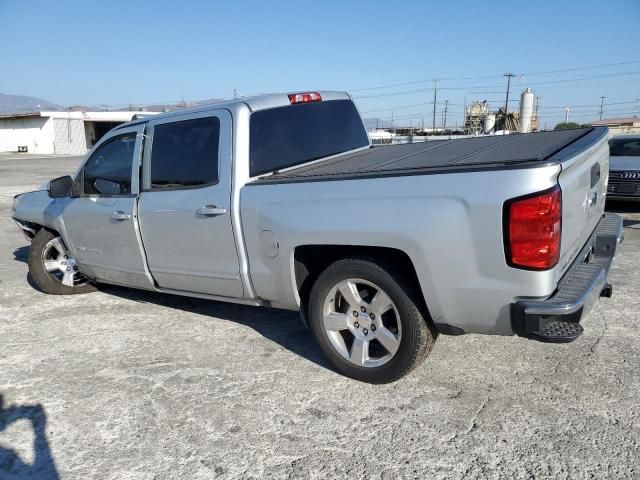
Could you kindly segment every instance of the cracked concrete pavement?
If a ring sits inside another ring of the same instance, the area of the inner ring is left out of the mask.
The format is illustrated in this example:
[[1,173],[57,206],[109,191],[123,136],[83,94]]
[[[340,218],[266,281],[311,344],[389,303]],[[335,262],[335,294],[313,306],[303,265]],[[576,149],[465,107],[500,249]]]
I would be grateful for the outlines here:
[[0,478],[128,479],[207,478],[640,478],[640,336],[638,329],[640,314],[640,205],[611,205],[625,214],[625,238],[612,273],[614,298],[601,300],[584,322],[585,334],[571,345],[548,345],[517,338],[470,335],[458,337],[440,336],[429,359],[408,377],[392,385],[376,386],[355,382],[332,372],[295,313],[166,296],[112,287],[85,296],[53,297],[38,292],[27,283],[27,242],[9,218],[12,197],[58,175],[73,172],[79,158],[0,157],[0,384]]

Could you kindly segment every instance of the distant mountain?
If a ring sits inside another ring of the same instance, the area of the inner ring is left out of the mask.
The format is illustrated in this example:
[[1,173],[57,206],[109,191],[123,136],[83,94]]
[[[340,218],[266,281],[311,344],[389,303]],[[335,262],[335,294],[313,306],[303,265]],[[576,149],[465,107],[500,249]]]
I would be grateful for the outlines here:
[[[64,107],[40,98],[27,96],[13,95],[4,94],[0,93],[0,114],[24,113],[50,110],[55,111],[59,110],[84,111],[101,111],[105,109],[105,105],[95,106],[76,105],[69,107]],[[153,112],[172,111],[188,108],[212,104],[224,101],[224,99],[214,98],[205,100],[193,101],[189,101],[172,104],[142,105],[132,103],[130,107],[118,108],[111,107],[107,105],[106,109],[119,111],[132,110],[141,110]]]
[[0,92],[0,114],[21,113],[32,112],[44,110],[57,110],[62,108],[62,107],[46,100],[40,98],[27,96],[2,94]]

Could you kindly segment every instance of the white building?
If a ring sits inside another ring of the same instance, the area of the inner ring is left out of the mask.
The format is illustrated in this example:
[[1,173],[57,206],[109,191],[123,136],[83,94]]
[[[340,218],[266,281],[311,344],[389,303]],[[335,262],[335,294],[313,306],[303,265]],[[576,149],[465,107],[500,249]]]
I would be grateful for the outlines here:
[[607,126],[609,130],[609,136],[612,136],[626,134],[636,134],[640,133],[640,117],[635,116],[633,117],[604,119],[592,122],[591,125],[596,126]]
[[60,111],[45,111],[39,112],[0,115],[0,152],[16,152],[25,148],[28,153],[45,154],[84,154],[89,149],[106,133],[115,126],[131,120],[134,115],[150,115],[154,112],[114,111],[110,112]]

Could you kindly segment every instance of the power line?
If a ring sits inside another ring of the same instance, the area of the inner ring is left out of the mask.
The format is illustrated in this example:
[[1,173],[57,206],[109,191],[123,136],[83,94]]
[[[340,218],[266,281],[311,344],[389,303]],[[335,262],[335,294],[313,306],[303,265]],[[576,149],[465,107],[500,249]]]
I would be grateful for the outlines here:
[[[380,94],[360,96],[354,96],[355,99],[365,99],[392,96],[426,92],[433,91],[433,88],[421,88],[423,89],[405,90],[407,91],[393,92]],[[438,87],[438,89],[443,90],[466,90],[471,89],[494,88],[500,88],[503,86],[493,85],[491,86],[485,86],[445,87]],[[486,92],[489,93],[495,93],[493,92]]]
[[[594,69],[612,67],[624,65],[636,64],[640,63],[640,60],[633,60],[629,61],[605,64],[559,69],[555,70],[532,72],[528,72],[521,75],[528,76],[545,75],[568,72]],[[437,79],[434,78],[425,79],[375,86],[348,90],[351,92],[367,91],[412,85],[431,82]],[[457,81],[470,80],[493,79],[501,78],[503,75],[479,75],[481,76],[465,77],[438,77],[439,80],[444,81]]]
[[538,82],[528,82],[528,85],[542,85],[563,83],[581,81],[608,78],[623,76],[627,76],[640,74],[640,71],[632,71],[630,72],[625,72],[610,74],[599,75],[595,76],[583,77],[567,79],[546,81]]
[[602,68],[640,63],[640,60],[634,60],[630,61],[605,64],[597,65],[582,67],[569,68],[556,70],[544,71],[532,72],[524,73],[525,76],[542,75],[560,73],[574,71],[593,69]]
[[423,102],[425,103],[421,103],[409,105],[399,106],[391,108],[387,108],[372,110],[361,112],[363,114],[376,112],[383,111],[388,111],[401,109],[410,108],[418,106],[430,105],[433,103],[431,102]]
[[367,91],[383,89],[418,84],[432,82],[435,80],[456,81],[467,80],[474,80],[491,79],[500,78],[500,75],[485,75],[487,76],[465,77],[444,77],[436,79],[435,78],[419,80],[412,81],[378,86],[364,88],[352,89],[348,90],[351,92]]
[[[632,104],[637,102],[633,99],[632,101],[614,102],[610,102],[606,104],[608,106],[613,105],[617,105]],[[599,104],[590,104],[586,105],[569,105],[572,109],[575,108],[579,108],[598,107],[601,105]],[[562,109],[566,108],[566,104],[565,106],[546,106],[543,108],[548,109]]]
[[[526,84],[530,86],[541,85],[556,84],[572,82],[585,81],[598,79],[637,75],[640,74],[640,70],[636,71],[591,76],[538,82],[529,82]],[[363,96],[357,96],[353,98],[362,99],[375,98],[402,95],[425,92],[433,90],[432,88],[425,88],[423,89],[419,89]],[[471,93],[474,90],[486,88],[500,88],[500,86],[466,86],[464,87],[438,87],[442,90],[465,90]],[[475,92],[476,94],[483,93],[505,93],[503,92],[490,92]],[[516,76],[515,74],[511,74],[511,76]],[[510,79],[508,83],[510,84]]]

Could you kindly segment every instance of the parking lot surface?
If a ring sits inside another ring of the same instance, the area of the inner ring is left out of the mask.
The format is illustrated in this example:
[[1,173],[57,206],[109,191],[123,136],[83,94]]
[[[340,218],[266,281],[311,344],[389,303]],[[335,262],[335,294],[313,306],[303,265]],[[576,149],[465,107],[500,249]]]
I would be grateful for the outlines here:
[[471,335],[456,337],[440,336],[429,359],[408,377],[391,385],[376,386],[355,382],[332,371],[295,313],[106,287],[94,294],[67,297],[47,296],[31,287],[27,275],[28,243],[9,217],[13,195],[32,189],[53,177],[73,172],[81,159],[0,156],[0,396],[0,478],[98,478],[113,479],[222,478],[640,478],[640,205],[610,205],[625,216],[625,238],[610,278],[614,286],[614,298],[602,300],[584,321],[585,333],[571,345],[549,345],[518,338]]

